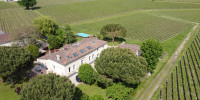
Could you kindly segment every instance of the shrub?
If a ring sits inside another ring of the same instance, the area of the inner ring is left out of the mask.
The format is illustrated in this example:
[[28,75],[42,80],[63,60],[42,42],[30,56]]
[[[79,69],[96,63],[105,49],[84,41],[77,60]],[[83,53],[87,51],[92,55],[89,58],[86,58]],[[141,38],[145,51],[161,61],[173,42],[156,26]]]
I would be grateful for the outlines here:
[[107,88],[106,90],[106,94],[108,98],[112,98],[114,100],[125,100],[125,99],[129,98],[130,94],[134,91],[133,90],[132,88],[125,87],[124,85],[120,84],[113,84],[113,85]]
[[104,97],[100,95],[95,95],[91,97],[90,96],[89,100],[104,100]]
[[32,55],[35,60],[39,55],[40,53],[39,52],[39,48],[33,45],[28,45],[26,48],[26,50],[30,52]]
[[79,69],[78,75],[81,81],[87,84],[93,84],[95,81],[94,74],[93,76],[94,70],[90,64],[82,64]]
[[47,41],[49,45],[48,48],[51,49],[57,49],[61,47],[62,47],[63,43],[63,40],[58,36],[51,35],[49,36]]

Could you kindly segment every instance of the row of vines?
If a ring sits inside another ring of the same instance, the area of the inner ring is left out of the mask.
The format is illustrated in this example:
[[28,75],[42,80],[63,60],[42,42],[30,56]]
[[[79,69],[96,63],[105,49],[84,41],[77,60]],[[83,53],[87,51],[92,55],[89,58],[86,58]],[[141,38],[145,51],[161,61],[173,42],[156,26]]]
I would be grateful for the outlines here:
[[175,66],[175,70],[171,73],[171,76],[167,79],[165,84],[163,88],[160,89],[160,99],[165,100],[199,100],[200,98],[200,32],[194,39],[188,48],[184,55],[179,62],[178,66]]

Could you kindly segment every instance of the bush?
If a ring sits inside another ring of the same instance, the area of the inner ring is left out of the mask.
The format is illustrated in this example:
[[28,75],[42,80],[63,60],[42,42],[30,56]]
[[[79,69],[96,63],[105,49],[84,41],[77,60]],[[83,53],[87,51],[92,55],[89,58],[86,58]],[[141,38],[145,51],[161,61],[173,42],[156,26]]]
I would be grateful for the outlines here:
[[104,100],[104,97],[100,95],[95,95],[91,97],[90,96],[89,100]]
[[88,100],[89,98],[89,96],[84,93],[77,87],[76,87],[73,100]]
[[63,40],[58,36],[51,35],[49,36],[47,41],[49,45],[48,48],[51,49],[57,49],[61,47],[62,47],[63,43]]
[[130,97],[130,94],[133,93],[133,89],[131,88],[129,88],[121,84],[113,84],[113,85],[107,88],[106,90],[106,94],[108,98],[112,98],[114,100],[124,100]]
[[93,76],[94,70],[90,64],[82,64],[79,69],[78,76],[82,82],[87,83],[85,84],[90,84],[90,85],[94,83],[95,81],[94,74]]
[[39,52],[39,48],[33,45],[28,45],[26,48],[26,50],[30,52],[35,60],[36,58],[37,60],[37,56],[38,57],[40,53]]
[[96,81],[97,81],[97,85],[102,88],[106,88],[112,85],[113,83],[114,82],[110,79],[106,78],[106,76],[101,75],[96,72],[94,72],[94,76]]
[[37,76],[29,81],[23,88],[21,92],[21,100],[56,100],[54,99],[61,100],[72,100],[74,96],[75,88],[74,84],[72,84],[70,80],[66,77],[61,77],[54,74],[48,74],[46,75],[41,75]]

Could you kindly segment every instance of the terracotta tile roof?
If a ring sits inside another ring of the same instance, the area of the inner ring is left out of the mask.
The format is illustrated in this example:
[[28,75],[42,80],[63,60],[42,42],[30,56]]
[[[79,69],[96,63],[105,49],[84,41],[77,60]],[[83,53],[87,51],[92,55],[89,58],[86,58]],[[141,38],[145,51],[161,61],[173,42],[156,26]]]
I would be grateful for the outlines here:
[[140,46],[135,44],[121,44],[117,46],[121,48],[126,48],[131,50],[136,53],[139,49],[140,51]]
[[[49,59],[54,61],[62,65],[65,65],[71,62],[84,56],[100,47],[108,43],[105,41],[99,40],[95,38],[87,38],[85,39],[84,39],[73,44],[69,44],[62,46],[64,47],[60,49],[60,51],[50,54],[48,54],[37,59],[43,59],[47,60]],[[57,60],[56,55],[59,55],[60,56],[60,60]],[[75,53],[79,54],[75,57],[76,54],[73,53]],[[92,47],[91,48],[91,49],[88,48]],[[82,52],[84,53],[81,53]]]
[[0,44],[5,44],[3,43],[11,42],[10,33],[5,33],[7,34],[0,34]]

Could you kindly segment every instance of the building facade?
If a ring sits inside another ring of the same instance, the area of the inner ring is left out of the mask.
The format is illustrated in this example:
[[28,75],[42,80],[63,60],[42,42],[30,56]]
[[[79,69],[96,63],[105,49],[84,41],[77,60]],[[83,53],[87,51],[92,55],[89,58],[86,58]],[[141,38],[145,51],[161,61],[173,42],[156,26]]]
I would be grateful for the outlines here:
[[47,73],[55,73],[62,76],[69,76],[78,71],[78,70],[80,66],[81,65],[85,63],[91,64],[94,63],[95,59],[100,56],[101,51],[107,48],[108,46],[106,41],[99,40],[95,38],[87,38],[83,40],[78,42],[79,43],[69,44],[65,45],[60,51],[54,53],[50,53],[44,56],[37,59],[37,62],[41,64],[42,66],[47,68]]

